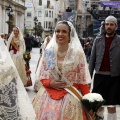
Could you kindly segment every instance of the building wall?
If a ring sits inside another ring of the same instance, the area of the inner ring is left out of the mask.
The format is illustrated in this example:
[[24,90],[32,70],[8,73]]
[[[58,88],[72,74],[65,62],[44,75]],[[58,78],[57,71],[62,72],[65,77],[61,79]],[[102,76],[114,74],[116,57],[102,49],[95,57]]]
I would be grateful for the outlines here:
[[[47,1],[49,1],[49,0],[42,0],[42,4],[40,6],[39,4],[39,0],[33,0],[32,5],[33,3],[33,8],[30,8],[25,11],[31,10],[31,13],[33,10],[33,17],[32,15],[31,19],[33,22],[31,29],[35,26],[34,21],[34,17],[37,17],[39,23],[40,21],[41,23],[42,28],[43,26],[44,31],[42,37],[45,38],[45,36],[50,35],[51,35],[51,28],[49,27],[52,27],[52,34],[55,27],[56,23],[58,19],[58,13],[60,10],[60,1],[54,0],[50,0],[50,4],[49,8],[48,6],[47,8]],[[26,21],[29,21],[29,19],[30,18],[26,17]],[[26,2],[30,1],[31,0],[27,0]]]
[[19,4],[24,6],[25,0],[11,0]]
[[59,7],[60,9],[59,5],[59,1],[51,0],[50,1],[50,5],[51,6],[47,7],[47,0],[42,0],[42,6],[38,6],[38,8],[41,12],[41,16],[42,17],[38,16],[38,20],[41,21],[41,24],[44,29],[43,36],[44,39],[47,35],[52,35],[53,32],[57,21],[58,19],[58,12],[60,11]]
[[[12,7],[13,13],[12,12],[13,25],[11,27],[15,26],[19,27],[22,32],[24,31],[24,21],[25,15],[24,17],[25,9],[26,9],[24,5],[24,3],[25,5],[24,0],[0,0],[0,33],[2,32],[8,34],[8,24],[5,22],[9,20],[9,18],[7,14],[6,8],[10,5]],[[11,29],[12,31],[12,28]]]
[[34,18],[35,14],[34,16],[35,13],[34,10],[35,12],[35,7],[34,2],[33,2],[30,0],[26,0],[25,3],[25,7],[27,8],[25,12],[25,27],[28,29],[33,29],[34,25],[34,20],[33,22]]
[[58,12],[63,13],[65,11],[68,6],[66,5],[67,3],[66,2],[68,1],[64,0],[60,0],[59,2],[60,6],[60,11]]
[[87,27],[91,24],[92,20],[91,19],[91,15],[87,12],[87,8],[89,5],[91,1],[92,0],[85,0],[87,1],[83,0],[78,0],[77,3],[77,17],[76,26],[77,30],[76,28],[78,35],[78,36],[82,38],[83,37],[85,37],[84,34],[85,33],[86,33],[86,38],[87,36]]

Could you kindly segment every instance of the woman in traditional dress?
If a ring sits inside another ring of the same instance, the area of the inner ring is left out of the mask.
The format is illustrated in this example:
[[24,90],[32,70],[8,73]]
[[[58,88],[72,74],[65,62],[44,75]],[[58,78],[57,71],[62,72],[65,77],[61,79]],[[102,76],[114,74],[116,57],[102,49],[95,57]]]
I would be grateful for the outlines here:
[[88,85],[91,81],[90,75],[88,70],[88,66],[86,60],[85,55],[79,40],[75,29],[71,22],[65,21],[61,21],[57,23],[53,37],[50,42],[47,46],[44,53],[43,53],[40,64],[39,79],[39,80],[42,84],[42,85],[33,101],[33,106],[35,110],[36,114],[36,120],[85,120],[87,119],[83,111],[83,110],[80,99],[81,99],[80,90],[83,95],[89,93],[89,89]]
[[[34,88],[36,92],[40,89],[41,85],[41,83],[39,81],[39,70],[41,57],[41,55],[43,54],[41,54],[38,61],[35,74],[35,79],[36,77],[35,81]],[[41,47],[42,47],[42,53],[46,50],[45,49],[50,41],[51,40],[51,36],[47,36],[44,41],[44,42]],[[37,80],[37,78],[38,78],[38,79]]]
[[51,39],[51,36],[47,36],[45,39],[43,44],[42,45],[42,52],[44,52],[44,51]]
[[24,51],[25,53],[26,47],[25,49],[25,44],[23,36],[18,27],[14,27],[12,32],[8,40],[8,42],[7,46],[9,50],[11,56],[16,67],[22,81],[24,85],[24,87],[27,83],[27,78],[25,66],[25,62],[23,56]]
[[35,118],[35,113],[33,107],[26,91],[21,80],[14,64],[8,51],[6,46],[5,46],[4,42],[0,37],[0,120],[34,120]]

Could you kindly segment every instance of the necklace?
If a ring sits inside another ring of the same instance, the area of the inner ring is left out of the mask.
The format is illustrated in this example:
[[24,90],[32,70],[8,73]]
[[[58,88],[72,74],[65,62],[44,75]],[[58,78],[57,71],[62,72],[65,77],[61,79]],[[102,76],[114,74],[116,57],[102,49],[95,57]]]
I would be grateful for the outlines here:
[[14,37],[14,41],[18,41],[19,39],[19,37]]
[[66,57],[65,56],[67,52],[68,51],[63,52],[59,52],[58,50],[57,55],[62,58],[62,57]]

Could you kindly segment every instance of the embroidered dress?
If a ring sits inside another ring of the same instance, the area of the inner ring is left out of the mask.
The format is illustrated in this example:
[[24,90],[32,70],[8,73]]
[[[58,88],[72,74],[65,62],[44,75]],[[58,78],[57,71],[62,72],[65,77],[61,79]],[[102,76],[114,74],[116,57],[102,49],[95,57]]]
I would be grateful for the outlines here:
[[[87,119],[84,114],[81,103],[72,95],[65,90],[57,90],[49,87],[49,83],[47,86],[47,81],[52,80],[56,80],[65,81],[67,84],[67,86],[73,86],[73,85],[77,86],[78,90],[85,94],[89,92],[84,86],[82,90],[81,88],[83,87],[78,87],[81,85],[85,86],[88,84],[87,83],[91,82],[91,79],[88,71],[87,64],[84,53],[80,44],[78,40],[77,35],[71,23],[68,22],[71,28],[71,42],[69,43],[69,47],[66,53],[60,57],[57,51],[58,51],[56,47],[57,45],[55,35],[55,32],[52,39],[48,45],[46,49],[41,58],[39,69],[39,77],[38,79],[42,81],[43,86],[41,86],[34,100],[33,101],[33,105],[36,115],[36,120],[87,120]],[[74,50],[73,45],[77,44],[79,45],[75,47],[79,49],[75,49]],[[72,37],[73,33],[72,33],[74,30],[74,38]],[[72,40],[76,37],[76,41]],[[45,79],[46,83],[44,85],[44,81]]]
[[[83,120],[82,112],[82,108],[80,103],[71,95],[69,94],[65,95],[62,99],[58,100],[57,101],[50,98],[49,95],[44,87],[41,87],[33,103],[34,108],[37,115],[37,116],[36,120],[69,120]],[[64,75],[66,78],[71,84],[75,82],[74,80],[76,80],[76,83],[83,83],[83,82],[79,80],[82,79],[84,80],[85,78],[84,73],[81,77],[80,73],[84,72],[84,63],[82,63],[82,56],[79,58],[76,54],[76,59],[81,62],[75,65],[74,66],[74,61],[69,64],[65,65],[64,66],[65,70],[64,71]],[[42,72],[45,68],[46,66],[45,62],[43,60],[43,69],[41,70],[41,76],[45,76],[47,77],[47,74],[45,75],[44,72]],[[59,69],[61,69],[61,62],[60,64],[58,59],[58,66],[60,66]],[[51,74],[50,77],[51,79],[55,79],[54,78]],[[76,72],[80,72],[77,75],[77,79],[76,76]],[[51,107],[52,105],[52,109],[53,111],[51,111]],[[50,113],[52,112],[52,114]],[[85,82],[84,83],[85,85]]]
[[[17,37],[16,39],[13,33],[11,33],[9,40],[8,38],[8,43],[9,43],[7,47],[8,47],[10,54],[15,65],[22,81],[25,86],[27,83],[27,78],[25,66],[25,62],[23,58],[23,54],[25,51],[25,43],[23,37],[22,39],[22,35],[19,35],[18,39]],[[19,51],[16,49],[15,48],[11,43],[13,41],[16,46],[19,46]]]

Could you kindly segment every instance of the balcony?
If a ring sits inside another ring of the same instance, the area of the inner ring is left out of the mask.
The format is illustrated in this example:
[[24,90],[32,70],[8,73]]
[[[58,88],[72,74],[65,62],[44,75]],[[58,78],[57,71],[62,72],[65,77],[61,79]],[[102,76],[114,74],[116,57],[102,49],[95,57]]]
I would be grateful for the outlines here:
[[49,6],[49,8],[46,4],[44,7],[44,9],[54,9],[54,6]]

